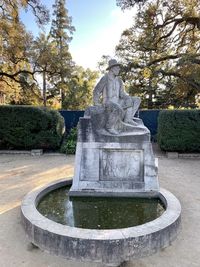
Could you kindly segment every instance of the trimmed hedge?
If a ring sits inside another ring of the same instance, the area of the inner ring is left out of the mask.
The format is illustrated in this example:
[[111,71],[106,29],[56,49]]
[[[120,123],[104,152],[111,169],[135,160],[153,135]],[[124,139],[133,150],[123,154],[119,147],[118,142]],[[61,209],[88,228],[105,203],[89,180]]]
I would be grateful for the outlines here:
[[59,148],[63,136],[64,130],[64,120],[62,116],[58,112],[54,110],[50,110],[46,108],[29,106],[0,106],[0,149],[55,149]]
[[161,149],[165,151],[189,152],[200,152],[200,110],[176,110],[166,111],[166,110],[160,112],[158,120],[158,143]]

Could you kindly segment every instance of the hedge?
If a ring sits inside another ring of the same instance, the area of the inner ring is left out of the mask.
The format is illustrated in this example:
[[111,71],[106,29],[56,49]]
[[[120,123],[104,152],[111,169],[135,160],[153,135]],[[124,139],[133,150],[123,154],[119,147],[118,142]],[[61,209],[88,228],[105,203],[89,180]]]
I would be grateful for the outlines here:
[[78,131],[77,127],[73,127],[75,128],[71,128],[70,132],[66,135],[64,139],[61,147],[60,150],[61,153],[71,154],[75,154],[76,150],[77,138],[77,133],[78,135],[77,131]]
[[165,151],[175,151],[184,153],[185,152],[200,152],[200,110],[176,110],[166,111],[166,110],[160,112],[158,119],[158,143],[161,149]]
[[64,131],[64,120],[62,116],[57,111],[44,108],[28,106],[0,106],[0,149],[56,149],[60,147],[60,145]]

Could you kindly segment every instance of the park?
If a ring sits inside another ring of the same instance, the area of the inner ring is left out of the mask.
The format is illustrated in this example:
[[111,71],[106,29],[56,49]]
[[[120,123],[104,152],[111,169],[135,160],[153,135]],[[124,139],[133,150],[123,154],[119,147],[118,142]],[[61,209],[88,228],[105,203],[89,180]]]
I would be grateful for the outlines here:
[[[75,3],[63,0],[50,0],[45,2],[38,0],[3,2],[0,8],[1,52],[0,85],[0,207],[1,235],[0,249],[1,255],[0,266],[110,266],[114,267],[137,266],[145,267],[150,266],[199,266],[199,203],[200,139],[199,44],[200,37],[198,1],[187,2],[146,0],[114,0],[109,3]],[[88,11],[95,16],[85,18]],[[95,35],[95,27],[99,30],[99,35]],[[86,34],[84,39],[80,31]],[[104,26],[103,19],[107,15]],[[94,28],[90,27],[92,21]]]

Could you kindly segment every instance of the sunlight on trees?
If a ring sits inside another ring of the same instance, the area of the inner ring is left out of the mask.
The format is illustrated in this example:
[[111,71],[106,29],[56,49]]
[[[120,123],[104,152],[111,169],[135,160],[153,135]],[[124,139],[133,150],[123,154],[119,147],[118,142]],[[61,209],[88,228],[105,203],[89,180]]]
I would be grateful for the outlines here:
[[124,65],[124,78],[127,82],[127,87],[130,93],[140,95],[143,99],[143,106],[149,108],[165,108],[171,105],[175,107],[197,107],[196,97],[200,90],[200,48],[199,44],[200,40],[200,0],[184,1],[178,1],[172,0],[168,1],[160,0],[139,1],[129,0],[117,0],[117,4],[123,8],[129,8],[135,5],[138,5],[137,15],[131,28],[124,31],[117,47],[116,52]]
[[[55,0],[53,7],[53,20],[49,22],[49,12],[40,0],[3,0],[0,5],[0,104],[22,104],[51,106],[55,108],[80,109],[91,103],[91,92],[99,73],[75,65],[69,50],[69,46],[75,30],[72,24],[72,19],[68,13],[65,0]],[[137,13],[130,28],[124,30],[119,43],[116,48],[116,54],[123,66],[121,74],[127,90],[130,94],[141,96],[143,108],[165,108],[172,106],[176,108],[199,107],[200,77],[200,0],[182,1],[170,0],[116,0],[117,5],[123,9],[137,7]],[[32,11],[39,26],[51,23],[50,32],[42,32],[39,36],[35,37],[28,31],[20,19],[20,9]],[[104,73],[109,56],[104,55],[99,63],[99,71]]]
[[21,22],[19,14],[21,9],[32,11],[39,26],[41,26],[49,22],[49,12],[40,0],[12,0],[14,1],[4,0],[0,6],[0,51],[1,55],[0,66],[0,104],[21,104],[50,106],[54,108],[64,107],[68,109],[84,108],[87,103],[91,103],[91,91],[98,74],[88,69],[86,70],[74,64],[69,49],[69,44],[75,29],[72,25],[72,18],[69,16],[65,0],[55,0],[53,7],[53,19],[51,23],[50,33],[41,32],[36,38],[26,30],[25,25]]

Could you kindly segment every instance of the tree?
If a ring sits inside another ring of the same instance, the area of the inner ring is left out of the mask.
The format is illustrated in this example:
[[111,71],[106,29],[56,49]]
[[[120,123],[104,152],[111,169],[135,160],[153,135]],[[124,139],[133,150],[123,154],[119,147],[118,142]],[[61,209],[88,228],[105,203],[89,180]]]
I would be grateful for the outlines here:
[[56,78],[54,76],[54,83],[60,91],[61,93],[61,106],[63,102],[66,95],[66,92],[67,88],[66,83],[70,78],[71,74],[71,70],[73,66],[72,58],[70,53],[69,50],[69,42],[71,41],[73,32],[74,32],[75,28],[71,25],[72,21],[71,17],[68,15],[68,11],[65,6],[65,0],[56,0],[54,6],[53,4],[54,11],[53,13],[54,17],[51,28],[50,33],[52,40],[53,40],[57,43],[58,51],[58,56],[59,60],[57,66],[57,72],[58,74]]
[[140,6],[144,5],[148,0],[116,0],[118,6],[119,6],[123,9],[125,9],[133,7],[138,4]]
[[106,70],[106,69],[108,66],[108,62],[111,58],[111,56],[107,55],[103,55],[98,63],[98,68],[101,73],[101,74],[105,74]]
[[[38,38],[34,41],[32,49],[32,64],[34,67],[36,72],[41,73],[42,77],[42,83],[43,101],[43,105],[46,106],[47,104],[47,100],[54,97],[54,96],[59,93],[54,91],[56,90],[48,90],[51,86],[49,82],[52,78],[54,76],[58,74],[57,67],[59,63],[58,53],[58,49],[56,43],[50,40],[49,36],[46,36],[45,33],[41,33]],[[48,97],[47,94],[47,89],[48,91]]]
[[41,107],[42,103],[42,98],[41,91],[36,82],[33,82],[32,77],[30,76],[25,73],[20,75],[20,79],[21,85],[20,83],[20,88],[18,100],[16,103],[16,99],[12,99],[14,100],[10,102],[11,104],[26,105],[33,105],[35,106],[40,105]]
[[[30,8],[34,13],[38,23],[40,25],[47,22],[49,18],[48,16],[48,12],[39,0],[5,0],[2,2],[1,0],[0,11],[0,52],[1,56],[0,63],[0,78],[1,88],[0,94],[7,94],[6,102],[14,102],[18,103],[20,96],[20,91],[23,79],[21,78],[24,74],[28,75],[33,76],[34,72],[31,68],[30,64],[29,59],[30,48],[32,43],[32,35],[27,32],[19,17],[19,12],[21,8],[26,9]],[[31,84],[34,82],[32,77]]]
[[93,88],[99,75],[98,71],[93,71],[89,69],[83,69],[85,68],[79,66],[75,66],[73,69],[72,75],[67,85],[67,88],[68,94],[63,103],[63,108],[71,110],[83,110],[90,105],[92,105]]
[[[188,2],[183,0],[178,2],[174,0],[167,1],[159,0],[141,1],[140,4],[143,4],[143,9],[138,9],[137,16],[134,25],[123,33],[120,43],[117,48],[117,52],[121,59],[127,66],[124,70],[127,72],[126,77],[133,78],[132,89],[129,85],[129,90],[133,91],[139,88],[145,99],[148,99],[146,106],[150,108],[155,107],[165,107],[172,104],[179,106],[184,106],[189,104],[195,106],[195,96],[200,90],[200,81],[198,73],[200,68],[199,51],[200,32],[198,27],[199,1],[195,0]],[[118,1],[122,8],[129,7],[136,3],[134,1]],[[180,91],[180,83],[182,86]],[[186,100],[190,98],[189,102]]]
[[[27,9],[29,7],[31,8],[36,17],[38,24],[43,24],[47,22],[49,18],[48,12],[39,0],[12,0],[14,1],[5,0],[0,7],[0,49],[2,56],[0,68],[0,78],[5,77],[18,81],[18,76],[22,73],[28,73],[32,74],[31,71],[27,71],[25,67],[18,68],[15,66],[22,62],[23,67],[24,65],[24,59],[26,62],[28,50],[32,41],[32,37],[31,34],[27,32],[19,17],[19,12],[21,8]],[[4,71],[3,65],[8,63],[9,67],[8,71]]]

